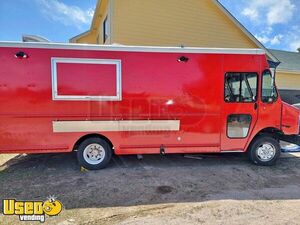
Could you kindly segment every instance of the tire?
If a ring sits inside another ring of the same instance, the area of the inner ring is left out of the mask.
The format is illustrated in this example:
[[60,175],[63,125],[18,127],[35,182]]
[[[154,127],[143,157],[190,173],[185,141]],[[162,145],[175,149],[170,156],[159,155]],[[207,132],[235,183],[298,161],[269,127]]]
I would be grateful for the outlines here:
[[99,170],[105,168],[109,163],[111,159],[112,155],[112,149],[108,143],[104,140],[100,138],[95,137],[93,138],[89,138],[85,140],[78,146],[77,157],[80,166],[81,166],[89,170]]
[[256,138],[255,138],[251,144],[248,151],[248,155],[250,160],[255,164],[261,166],[271,166],[275,164],[281,153],[281,148],[279,143],[275,138],[268,136],[260,136]]

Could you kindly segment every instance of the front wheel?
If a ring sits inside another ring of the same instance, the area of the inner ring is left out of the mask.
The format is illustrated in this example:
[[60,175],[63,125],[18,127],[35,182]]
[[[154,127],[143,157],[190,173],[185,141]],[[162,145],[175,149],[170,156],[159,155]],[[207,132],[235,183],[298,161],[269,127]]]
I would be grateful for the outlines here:
[[262,166],[270,166],[275,164],[281,153],[281,148],[279,142],[275,139],[269,136],[260,136],[255,139],[251,144],[249,148],[248,153],[250,159],[254,164]]
[[112,156],[112,149],[108,143],[104,140],[100,138],[89,138],[85,140],[78,146],[77,157],[78,161],[80,165],[81,166],[89,170],[97,170],[102,169],[106,167],[110,161]]

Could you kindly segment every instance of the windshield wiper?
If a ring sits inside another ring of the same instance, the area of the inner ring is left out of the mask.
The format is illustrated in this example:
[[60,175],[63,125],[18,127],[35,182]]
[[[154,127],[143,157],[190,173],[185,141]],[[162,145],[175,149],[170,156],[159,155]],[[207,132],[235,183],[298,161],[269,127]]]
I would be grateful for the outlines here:
[[251,99],[254,100],[256,100],[254,98],[254,94],[253,93],[250,85],[248,79],[246,75],[245,78],[246,85],[251,96]]
[[233,100],[234,96],[232,88],[230,87],[228,79],[226,79],[226,83],[229,90],[230,95]]

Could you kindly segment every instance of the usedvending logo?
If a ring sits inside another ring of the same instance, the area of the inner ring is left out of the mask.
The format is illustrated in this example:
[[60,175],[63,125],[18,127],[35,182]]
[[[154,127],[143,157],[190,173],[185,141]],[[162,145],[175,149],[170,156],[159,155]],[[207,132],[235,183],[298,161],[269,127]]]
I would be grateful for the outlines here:
[[4,199],[3,202],[3,215],[7,215],[6,216],[10,215],[15,215],[19,216],[19,220],[22,221],[38,221],[42,223],[45,222],[46,216],[55,216],[59,215],[62,210],[63,204],[59,201],[55,199],[57,198],[53,197],[49,197],[46,201],[18,201],[14,199]]

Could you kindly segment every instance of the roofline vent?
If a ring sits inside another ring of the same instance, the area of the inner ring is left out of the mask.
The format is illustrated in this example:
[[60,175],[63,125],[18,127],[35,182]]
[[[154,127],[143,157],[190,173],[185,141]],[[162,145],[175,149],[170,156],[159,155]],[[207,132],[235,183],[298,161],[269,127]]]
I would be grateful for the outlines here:
[[23,35],[22,37],[22,41],[25,42],[41,42],[45,43],[45,42],[47,43],[51,42],[49,40],[40,36],[34,35]]

